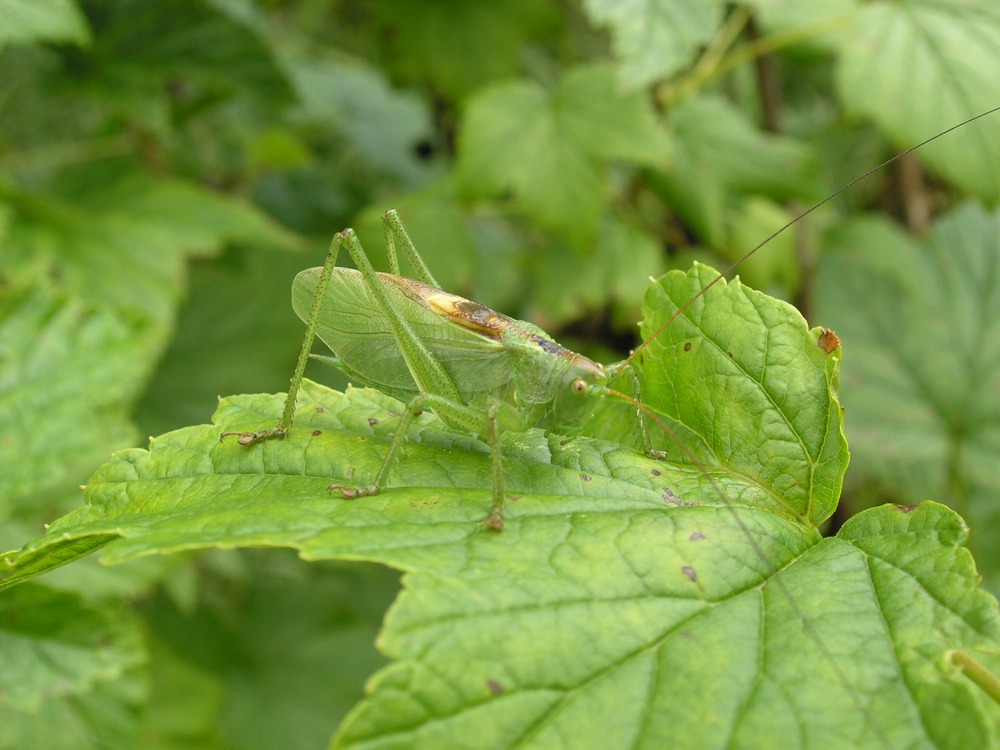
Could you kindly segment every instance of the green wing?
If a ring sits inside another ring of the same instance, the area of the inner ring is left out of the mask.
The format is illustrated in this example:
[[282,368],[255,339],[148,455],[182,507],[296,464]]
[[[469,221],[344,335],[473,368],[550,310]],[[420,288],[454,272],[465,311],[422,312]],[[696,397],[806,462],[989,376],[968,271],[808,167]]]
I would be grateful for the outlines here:
[[[415,395],[418,391],[387,320],[380,310],[359,272],[353,269],[335,268],[331,277],[319,316],[317,334],[343,364],[345,373],[365,384],[402,399]],[[499,339],[477,333],[454,323],[420,302],[410,286],[398,283],[398,277],[380,273],[388,296],[415,333],[449,373],[466,401],[471,401],[477,394],[498,389],[510,380],[512,373],[509,360]],[[297,315],[306,322],[311,311],[321,269],[313,268],[300,272],[292,284],[292,305]]]

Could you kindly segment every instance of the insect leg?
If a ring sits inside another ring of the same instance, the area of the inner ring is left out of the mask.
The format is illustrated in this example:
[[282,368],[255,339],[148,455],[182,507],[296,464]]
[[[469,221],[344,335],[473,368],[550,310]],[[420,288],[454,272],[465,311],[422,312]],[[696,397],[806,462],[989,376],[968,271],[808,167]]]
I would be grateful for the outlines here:
[[400,444],[405,441],[406,431],[413,418],[421,412],[420,405],[424,400],[423,395],[417,395],[407,405],[400,419],[388,451],[381,466],[371,484],[360,487],[340,484],[330,485],[326,491],[340,490],[346,499],[351,499],[378,494],[382,489],[382,485],[387,471],[394,460]]
[[303,340],[280,420],[276,426],[262,430],[251,432],[223,432],[220,436],[220,441],[228,436],[237,436],[240,445],[249,445],[269,439],[284,437],[292,423],[296,407],[297,394],[310,356],[322,303],[325,297],[327,287],[338,258],[341,245],[344,239],[343,233],[338,233],[332,240],[328,249],[322,272],[316,288],[316,292]]
[[445,398],[428,394],[418,394],[408,404],[398,424],[388,451],[378,471],[370,484],[359,486],[336,484],[327,487],[328,491],[338,490],[348,499],[376,495],[382,491],[384,479],[397,454],[400,447],[406,440],[406,432],[412,420],[423,407],[429,407],[447,424],[457,425],[486,439],[490,446],[492,471],[492,505],[484,525],[496,530],[503,530],[503,508],[505,499],[498,431],[497,414],[500,402],[494,400],[489,403],[484,417],[482,412],[465,405],[453,402]]
[[491,399],[487,409],[487,432],[491,450],[492,468],[492,490],[493,494],[491,510],[485,523],[489,527],[496,530],[502,530],[504,526],[503,516],[505,499],[497,424],[497,413],[500,403],[495,399]]
[[441,288],[439,284],[415,247],[396,211],[391,209],[383,215],[385,242],[389,254],[390,272],[399,275],[399,266],[396,254],[396,241],[398,241],[404,253],[416,272],[419,280],[434,287]]

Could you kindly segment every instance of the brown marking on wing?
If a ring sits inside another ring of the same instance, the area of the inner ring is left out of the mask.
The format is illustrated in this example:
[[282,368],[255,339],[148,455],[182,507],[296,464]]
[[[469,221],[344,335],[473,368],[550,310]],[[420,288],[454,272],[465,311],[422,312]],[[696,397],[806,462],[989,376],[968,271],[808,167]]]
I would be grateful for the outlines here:
[[521,331],[526,339],[534,343],[547,353],[570,360],[573,364],[588,371],[597,377],[603,377],[605,373],[603,366],[579,354],[572,352],[551,339],[525,329],[515,320],[478,303],[415,280],[389,274],[379,273],[383,280],[392,284],[409,297],[450,322],[475,333],[497,340],[501,339],[505,330],[511,328]]
[[412,279],[388,274],[380,274],[384,280],[392,284],[410,298],[449,321],[473,332],[498,340],[502,337],[503,330],[517,322],[512,319],[475,302]]

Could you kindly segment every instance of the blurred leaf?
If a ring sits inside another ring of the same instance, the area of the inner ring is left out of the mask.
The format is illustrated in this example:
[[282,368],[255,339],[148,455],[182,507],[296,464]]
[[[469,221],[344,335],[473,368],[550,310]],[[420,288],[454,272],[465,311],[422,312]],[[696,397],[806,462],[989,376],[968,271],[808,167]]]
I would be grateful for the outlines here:
[[454,98],[469,94],[474,88],[514,75],[520,66],[523,49],[529,42],[549,37],[558,30],[561,17],[550,0],[508,0],[501,4],[488,0],[466,0],[456,3],[445,0],[430,0],[417,4],[403,0],[391,0],[378,3],[371,8],[383,28],[395,76],[405,81],[427,85],[432,89]]
[[290,572],[287,567],[276,572],[261,571],[265,577],[249,592],[239,612],[227,623],[230,636],[248,656],[246,662],[227,665],[230,694],[222,724],[232,746],[256,750],[289,750],[325,747],[337,726],[362,696],[366,679],[386,662],[373,646],[384,614],[399,589],[399,572],[375,566],[298,565]]
[[0,719],[5,730],[0,736],[0,748],[15,750],[31,747],[64,748],[113,748],[134,746],[136,729],[134,706],[141,697],[141,691],[124,691],[130,680],[124,679],[143,662],[137,622],[117,609],[84,608],[76,597],[29,584],[0,598],[0,648],[5,656],[0,669]]
[[535,83],[519,82],[494,86],[473,97],[467,109],[459,141],[458,177],[465,190],[474,195],[502,195],[512,190],[518,208],[575,244],[586,245],[594,236],[600,220],[600,204],[605,187],[607,161],[622,161],[663,166],[669,154],[669,141],[654,117],[650,103],[640,94],[624,94],[617,90],[611,67],[597,65],[578,68],[567,74],[551,94]]
[[151,3],[140,0],[87,0],[85,8],[95,31],[95,42],[86,62],[75,56],[69,60],[79,78],[77,85],[84,85],[94,95],[110,101],[126,101],[131,97],[147,97],[151,87],[177,82],[184,86],[199,86],[224,96],[238,94],[276,107],[293,103],[292,91],[282,72],[274,62],[268,48],[250,29],[215,9],[211,3],[198,0],[161,0]]
[[4,477],[1,508],[9,509],[14,502],[51,509],[53,500],[49,493],[65,493],[65,485],[76,485],[111,451],[134,442],[137,436],[128,418],[127,405],[155,356],[146,333],[150,325],[138,320],[127,321],[105,310],[70,302],[39,287],[31,292],[3,292],[0,307],[0,472]]
[[226,747],[216,730],[225,697],[225,689],[221,679],[187,660],[164,644],[154,639],[151,643],[151,686],[150,695],[143,721],[144,750],[222,750]]
[[584,5],[590,18],[596,23],[610,27],[616,53],[620,61],[620,79],[627,89],[638,89],[674,75],[690,62],[695,53],[711,40],[724,18],[725,3],[717,0],[631,0],[624,2],[613,0],[586,0]]
[[[499,534],[482,527],[490,499],[489,450],[469,434],[444,428],[430,412],[418,416],[383,493],[347,502],[327,492],[330,482],[360,482],[377,471],[403,405],[376,391],[350,389],[343,395],[307,382],[300,395],[297,425],[285,439],[248,448],[219,440],[219,427],[188,427],[153,440],[149,451],[123,450],[91,479],[87,506],[52,524],[47,535],[7,558],[6,585],[94,544],[105,543],[106,562],[209,546],[290,546],[306,559],[365,559],[408,571],[407,590],[393,609],[381,642],[395,662],[370,683],[368,696],[342,726],[339,742],[346,747],[390,737],[409,746],[504,746],[528,732],[544,745],[558,735],[576,746],[660,746],[679,735],[701,746],[721,740],[809,747],[891,745],[920,732],[942,747],[981,746],[991,728],[972,686],[944,665],[948,650],[996,646],[1000,625],[995,599],[978,591],[970,556],[959,548],[967,533],[960,519],[941,505],[877,509],[847,524],[836,539],[821,539],[814,527],[831,512],[847,457],[835,397],[837,356],[825,353],[792,308],[732,284],[715,287],[644,354],[644,401],[700,436],[716,461],[702,466],[651,460],[618,445],[590,439],[561,440],[537,430],[506,434],[503,445],[509,502],[506,531]],[[223,400],[215,420],[230,430],[273,423],[281,407],[281,396],[244,396]],[[671,273],[649,297],[650,329],[669,316],[675,301],[715,276],[697,267],[690,275]],[[712,417],[692,416],[695,401]],[[669,405],[674,393],[698,395]]]
[[[996,106],[1000,99],[1000,78],[992,74],[994,61],[1000,58],[1000,6],[993,0],[970,0],[960,3],[941,3],[934,0],[910,0],[898,3],[866,3],[851,34],[840,37],[841,51],[837,82],[847,107],[872,117],[892,138],[904,144],[918,142],[967,118]],[[994,165],[1000,161],[1000,118],[991,117],[962,129],[961,138],[944,139],[920,150],[919,156],[937,171],[989,203],[1000,201],[1000,179]]]
[[[1000,411],[996,407],[1000,384],[1000,297],[997,290],[1000,216],[967,203],[937,220],[925,241],[917,243],[883,221],[863,218],[846,223],[825,239],[817,303],[817,317],[837,330],[849,354],[844,369],[845,395],[857,458],[855,482],[877,480],[890,489],[895,502],[914,503],[931,496],[952,503],[985,530],[1000,521],[1000,486],[995,477],[995,457],[1000,449]],[[997,585],[1000,560],[993,545],[985,543],[975,549],[993,587]]]
[[416,146],[432,135],[430,116],[426,103],[412,93],[397,92],[391,88],[383,75],[375,69],[340,62],[308,58],[294,61],[289,68],[301,105],[298,118],[310,123],[334,125],[370,164],[378,170],[397,177],[406,185],[415,185],[427,179],[428,167],[418,159]]
[[86,20],[73,0],[0,0],[0,18],[4,19],[0,27],[0,49],[9,44],[21,44],[42,41],[70,42],[83,45],[89,43],[91,39],[90,33]]
[[[592,252],[584,255],[563,244],[552,244],[535,256],[538,309],[531,311],[530,318],[548,326],[561,324],[579,317],[586,309],[597,310],[610,302],[622,306],[631,311],[630,320],[637,318],[638,303],[652,278],[659,276],[663,269],[660,249],[651,236],[613,216],[605,216]],[[574,269],[573,273],[567,275],[566,268]]]
[[766,251],[756,253],[739,266],[737,273],[749,286],[767,291],[790,290],[792,294],[798,290],[801,271],[794,232],[779,232],[793,217],[788,210],[765,198],[750,197],[732,211],[730,223],[731,236],[720,251],[729,263],[736,263],[763,238],[779,233],[768,242]]
[[228,239],[293,246],[292,235],[246,204],[180,181],[151,178],[138,173],[116,175],[99,190],[93,190],[91,180],[107,174],[98,169],[64,174],[57,195],[8,191],[5,196],[16,212],[4,250],[4,272],[8,279],[22,284],[56,279],[73,297],[122,309],[127,314],[141,314],[164,328],[171,325],[178,299],[184,288],[186,255],[217,253]]
[[180,309],[176,333],[137,406],[136,416],[146,436],[206,421],[215,408],[219,394],[246,391],[264,384],[274,390],[286,389],[305,330],[290,307],[291,281],[299,270],[323,262],[325,246],[314,242],[310,253],[278,253],[266,248],[249,248],[192,266],[189,298]]
[[[766,196],[775,200],[822,197],[825,188],[820,182],[815,158],[803,144],[786,137],[778,137],[758,131],[744,114],[719,97],[702,96],[686,100],[670,110],[676,144],[675,162],[670,171],[656,176],[656,185],[676,210],[711,247],[723,247],[731,238],[727,228],[740,209],[741,200],[748,194]],[[738,258],[751,247],[737,247],[732,250]]]

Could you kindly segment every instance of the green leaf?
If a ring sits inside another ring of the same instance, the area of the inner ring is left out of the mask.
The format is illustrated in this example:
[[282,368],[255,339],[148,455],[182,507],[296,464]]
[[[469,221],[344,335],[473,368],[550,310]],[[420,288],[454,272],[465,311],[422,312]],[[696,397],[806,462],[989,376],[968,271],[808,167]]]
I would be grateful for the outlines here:
[[149,367],[153,354],[143,333],[149,328],[148,322],[124,320],[106,310],[73,303],[40,287],[30,292],[1,292],[0,297],[0,470],[5,478],[0,496],[0,512],[7,511],[16,503],[51,505],[51,493],[64,494],[66,485],[78,484],[110,451],[133,442],[137,437],[124,409]]
[[707,44],[722,23],[725,3],[714,0],[674,0],[668,3],[655,0],[631,0],[624,2],[613,0],[587,0],[584,5],[589,16],[596,23],[610,27],[616,54],[620,60],[620,75],[623,85],[630,89],[638,89],[673,75],[689,63],[695,52]]
[[86,64],[80,67],[78,84],[89,88],[93,95],[106,101],[120,99],[123,104],[134,98],[145,98],[153,90],[178,81],[203,90],[257,100],[273,107],[292,104],[292,90],[283,72],[272,58],[269,46],[243,23],[225,13],[226,3],[195,2],[191,0],[160,0],[152,4],[141,0],[119,0],[113,3],[94,3],[91,12],[96,41]]
[[[859,15],[853,33],[842,36],[837,83],[847,107],[870,116],[892,138],[904,144],[916,143],[997,105],[1000,100],[1000,81],[991,68],[1000,55],[1000,6],[992,0],[970,0],[960,3],[942,3],[935,0],[912,0],[896,3],[869,3]],[[960,138],[946,138],[920,150],[918,156],[938,172],[988,202],[1000,201],[1000,180],[993,165],[1000,161],[1000,119],[993,117],[964,128]]]
[[4,20],[0,27],[0,49],[7,45],[41,41],[70,42],[83,45],[90,41],[90,31],[85,18],[73,0],[0,0],[0,17]]
[[490,0],[464,0],[460,3],[437,0],[415,4],[406,0],[391,0],[378,3],[371,10],[382,26],[381,38],[386,40],[397,78],[431,88],[454,99],[466,96],[476,88],[516,74],[520,70],[524,48],[533,42],[548,41],[557,33],[562,20],[552,2],[535,0],[509,0],[501,4]]
[[[728,229],[735,215],[738,220],[746,195],[761,195],[777,200],[822,197],[826,188],[819,183],[815,159],[803,144],[792,139],[763,133],[743,114],[723,99],[713,96],[701,96],[686,100],[671,110],[671,117],[676,145],[675,161],[669,172],[655,174],[656,185],[673,206],[711,247],[725,247],[732,234]],[[732,257],[742,256],[750,247],[732,247]]]
[[[534,528],[530,545],[520,545],[511,538],[470,540],[452,566],[414,571],[381,639],[387,653],[398,661],[369,683],[370,696],[344,726],[334,747],[410,746],[545,747],[891,747],[921,738],[934,747],[968,747],[990,742],[992,730],[979,712],[980,696],[943,666],[936,627],[909,628],[907,618],[918,614],[922,623],[939,619],[952,642],[997,639],[997,617],[993,598],[972,590],[976,576],[967,553],[952,546],[966,533],[961,521],[944,507],[928,504],[909,514],[889,506],[866,515],[844,537],[820,541],[779,526],[771,514],[740,514],[769,553],[781,548],[789,568],[762,586],[757,559],[734,551],[743,544],[725,509],[687,508],[617,519],[587,514],[553,523],[550,535]],[[607,540],[612,551],[583,541],[594,536]],[[809,637],[810,627],[825,646],[822,652]],[[935,596],[944,590],[953,596],[946,605]],[[843,676],[851,675],[852,691],[845,690]]]
[[[106,170],[85,168],[63,174],[47,195],[9,190],[4,196],[15,210],[8,243],[4,246],[5,271],[10,279],[23,284],[56,279],[75,298],[122,309],[125,315],[142,315],[165,327],[171,324],[185,276],[184,263],[188,255],[209,255],[219,252],[227,239],[295,246],[296,240],[252,206],[177,179],[155,179],[138,172],[107,174]],[[95,179],[103,180],[99,190],[92,185]]]
[[83,606],[77,597],[30,584],[0,597],[0,650],[5,654],[0,669],[0,719],[5,730],[0,735],[0,748],[14,750],[30,747],[68,748],[128,747],[136,740],[137,721],[133,709],[141,695],[133,678],[143,658],[138,622],[115,607],[98,609]]
[[[712,268],[698,264],[687,274],[673,270],[650,289],[645,302],[647,320],[672,321],[647,347],[639,366],[643,378],[643,404],[669,419],[683,450],[670,442],[663,446],[681,462],[690,460],[705,468],[720,468],[757,485],[776,509],[817,527],[835,510],[849,458],[840,404],[837,397],[840,349],[828,353],[818,344],[822,329],[811,329],[795,308],[742,285],[738,279],[729,283]],[[641,330],[644,340],[657,334],[659,326],[644,322]]]
[[[222,400],[215,425],[185,428],[116,455],[87,484],[87,505],[51,525],[46,536],[7,556],[5,586],[103,543],[105,562],[206,547],[289,546],[307,560],[369,560],[407,571],[406,590],[392,610],[379,643],[394,662],[369,684],[369,694],[340,729],[340,747],[397,743],[410,747],[539,745],[661,747],[680,737],[696,748],[720,744],[819,747],[894,746],[917,736],[943,747],[981,746],[992,735],[979,693],[945,662],[948,650],[997,647],[1000,626],[995,600],[977,589],[963,522],[943,506],[877,509],[851,523],[834,539],[821,539],[814,524],[827,516],[846,457],[835,395],[837,354],[822,351],[799,317],[735,283],[715,288],[685,316],[703,323],[695,333],[679,318],[674,327],[695,346],[660,345],[644,353],[645,400],[666,415],[670,390],[696,394],[719,436],[706,445],[724,458],[703,466],[650,459],[618,444],[587,438],[567,440],[535,430],[505,434],[502,445],[508,501],[507,529],[497,534],[482,524],[490,505],[489,448],[471,435],[444,428],[431,412],[419,415],[381,494],[348,501],[327,490],[330,484],[364,482],[378,470],[404,405],[378,392],[351,388],[343,395],[307,381],[300,393],[298,420],[286,438],[246,448],[219,433],[274,423],[281,409],[281,396],[243,396]],[[698,267],[688,275],[670,274],[648,299],[653,327],[671,311],[663,292],[703,284],[710,272]],[[703,425],[687,417],[698,408],[684,400],[678,418],[694,431]],[[746,331],[725,321],[729,316],[759,323]],[[670,371],[669,382],[653,383],[650,371]],[[765,440],[739,433],[753,422]],[[802,442],[798,462],[785,444]],[[926,626],[909,628],[917,610]]]
[[[593,249],[586,255],[563,244],[550,244],[535,256],[537,287],[536,296],[540,301],[539,310],[530,318],[549,321],[554,325],[577,319],[589,308],[596,309],[611,302],[626,306],[629,312],[638,310],[638,303],[647,287],[649,279],[660,276],[663,268],[661,249],[648,234],[613,215],[606,215],[601,222]],[[566,274],[566,268],[575,268],[574,274]],[[631,322],[638,315],[634,313],[628,316]]]
[[318,242],[313,245],[314,258],[307,253],[276,253],[273,249],[260,247],[241,248],[239,252],[228,252],[224,256],[192,265],[188,298],[180,308],[175,334],[139,402],[135,415],[144,435],[156,434],[199,421],[217,405],[218,394],[250,390],[263,385],[275,391],[287,386],[304,329],[289,305],[291,281],[302,268],[321,261],[325,247]]
[[[996,260],[1000,251],[1000,215],[966,203],[938,219],[924,241],[916,242],[888,223],[864,218],[844,224],[826,238],[817,295],[817,316],[837,330],[849,355],[845,364],[846,399],[859,462],[852,472],[854,485],[878,482],[895,502],[912,503],[930,497],[951,503],[976,522],[976,528],[990,528],[998,522],[997,499],[1000,487],[994,472],[997,446],[1000,442],[1000,415],[994,395],[1000,390],[1000,324],[1000,297],[996,283]],[[991,573],[1000,569],[1000,559],[993,544],[975,547],[977,560]]]
[[432,135],[430,115],[426,104],[413,94],[394,91],[384,76],[375,69],[310,57],[290,62],[290,73],[301,106],[300,119],[317,125],[328,126],[332,123],[371,165],[391,175],[397,175],[411,185],[426,178],[427,165],[421,162],[415,151],[415,145]]
[[518,82],[490,87],[471,99],[460,131],[458,173],[461,184],[471,194],[492,196],[512,192],[518,207],[541,224],[579,245],[587,245],[597,230],[608,161],[619,161],[662,166],[668,157],[669,143],[646,98],[637,93],[625,94],[618,90],[610,66],[594,65],[575,69],[566,75],[552,93],[535,83]]

